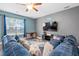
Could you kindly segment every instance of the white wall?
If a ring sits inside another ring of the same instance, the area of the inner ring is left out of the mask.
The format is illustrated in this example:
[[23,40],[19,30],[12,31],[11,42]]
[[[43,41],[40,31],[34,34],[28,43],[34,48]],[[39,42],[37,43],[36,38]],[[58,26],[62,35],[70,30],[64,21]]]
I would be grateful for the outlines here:
[[58,23],[58,32],[50,32],[55,34],[59,34],[64,35],[62,34],[67,35],[71,35],[71,34],[75,36],[77,39],[79,43],[79,7],[74,7],[76,8],[72,8],[64,11],[59,12],[49,15],[42,17],[38,19],[37,20],[37,32],[40,36],[41,35],[43,31],[42,26],[43,23],[48,22],[57,21]]

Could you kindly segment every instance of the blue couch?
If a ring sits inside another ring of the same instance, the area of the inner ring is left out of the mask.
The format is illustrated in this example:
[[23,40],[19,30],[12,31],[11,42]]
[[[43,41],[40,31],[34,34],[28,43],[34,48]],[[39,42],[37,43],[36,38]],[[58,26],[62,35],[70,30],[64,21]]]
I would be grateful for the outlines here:
[[3,55],[6,56],[30,56],[31,55],[26,48],[24,48],[21,44],[17,43],[16,39],[14,39],[11,37],[7,35],[6,35],[2,38],[3,50]]
[[78,56],[78,51],[76,38],[74,36],[70,35],[66,37],[65,37],[63,42],[58,45],[49,55],[50,56]]
[[65,37],[66,36],[62,36],[58,35],[56,37],[58,38],[53,39],[55,38],[51,38],[50,42],[49,42],[52,46],[53,44],[54,49],[55,48],[62,42],[63,42],[63,41]]

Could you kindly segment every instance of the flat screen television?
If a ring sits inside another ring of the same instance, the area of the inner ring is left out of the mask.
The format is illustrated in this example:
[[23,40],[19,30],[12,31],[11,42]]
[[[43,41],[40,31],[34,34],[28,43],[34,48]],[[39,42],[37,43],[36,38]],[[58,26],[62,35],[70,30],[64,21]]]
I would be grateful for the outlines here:
[[58,24],[55,20],[53,23],[52,21],[51,30],[53,31],[57,31],[58,29]]
[[50,29],[50,22],[45,23],[45,26],[43,28],[43,30],[47,30],[46,31]]
[[57,31],[58,29],[58,24],[55,20],[54,23],[53,21],[51,25],[50,22],[45,23],[45,26],[43,28],[44,31]]

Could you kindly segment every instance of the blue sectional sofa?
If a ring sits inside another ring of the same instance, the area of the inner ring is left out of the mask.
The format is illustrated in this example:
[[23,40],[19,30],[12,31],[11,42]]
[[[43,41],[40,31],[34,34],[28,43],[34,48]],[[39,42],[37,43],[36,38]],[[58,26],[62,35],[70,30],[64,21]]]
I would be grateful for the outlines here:
[[[77,47],[77,43],[76,38],[72,35],[68,35],[70,36],[62,37],[58,36],[61,38],[59,39],[55,40],[57,39],[52,39],[50,42],[50,44],[54,46],[54,48],[49,55],[50,56],[78,56],[79,54],[79,49]],[[4,35],[6,36],[2,37],[3,53],[3,55],[6,56],[31,56],[30,52],[19,43],[18,44],[17,40],[8,35]]]
[[61,43],[52,51],[51,52],[49,55],[50,56],[78,56],[78,51],[76,38],[74,36],[70,35],[66,37],[65,37],[63,42]]
[[3,51],[3,55],[6,56],[30,56],[31,55],[28,50],[21,45],[22,44],[17,43],[16,39],[14,39],[10,36],[9,35],[5,35],[2,39]]

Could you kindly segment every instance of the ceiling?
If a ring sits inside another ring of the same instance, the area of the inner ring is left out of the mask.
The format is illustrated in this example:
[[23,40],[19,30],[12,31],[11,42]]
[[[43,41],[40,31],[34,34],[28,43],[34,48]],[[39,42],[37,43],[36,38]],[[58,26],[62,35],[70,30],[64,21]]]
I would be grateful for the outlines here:
[[[26,6],[15,3],[0,3],[0,10],[1,10],[13,13],[18,14],[24,16],[30,17],[33,18],[37,18],[47,15],[57,12],[61,11],[72,8],[73,7],[79,6],[79,3],[41,3],[43,4],[39,6],[36,8],[40,11],[37,12],[33,10],[29,10],[28,12],[25,11],[26,7]],[[27,4],[27,3],[26,2],[26,4]]]

